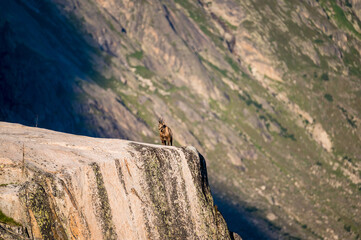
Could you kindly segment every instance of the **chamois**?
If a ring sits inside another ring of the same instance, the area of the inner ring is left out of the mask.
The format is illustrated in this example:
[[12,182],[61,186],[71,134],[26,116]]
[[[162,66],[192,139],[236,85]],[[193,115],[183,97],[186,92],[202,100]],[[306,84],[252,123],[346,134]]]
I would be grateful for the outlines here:
[[173,138],[171,129],[167,126],[166,126],[164,121],[163,118],[159,118],[159,122],[158,126],[160,138],[163,145],[171,145],[172,147],[172,142]]

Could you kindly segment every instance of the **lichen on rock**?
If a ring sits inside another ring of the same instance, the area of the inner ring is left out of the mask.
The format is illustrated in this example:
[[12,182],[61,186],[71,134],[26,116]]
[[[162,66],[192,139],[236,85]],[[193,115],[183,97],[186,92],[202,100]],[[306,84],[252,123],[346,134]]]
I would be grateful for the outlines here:
[[[179,148],[137,143],[114,139],[101,139],[70,135],[37,128],[32,128],[13,124],[1,123],[0,141],[7,144],[0,144],[0,151],[10,160],[8,165],[3,166],[9,170],[8,175],[21,180],[11,197],[4,197],[0,191],[0,208],[22,225],[20,233],[11,235],[11,230],[5,230],[0,224],[0,237],[6,239],[160,239],[232,239],[226,223],[214,204],[208,183],[205,160],[194,147]],[[24,158],[18,156],[22,145],[26,146]],[[17,176],[24,166],[28,172],[27,176]],[[19,206],[14,211],[12,198],[17,199]],[[1,182],[12,181],[12,179],[3,179],[0,173]],[[42,138],[36,138],[36,134],[41,134]],[[12,186],[4,184],[4,189]]]

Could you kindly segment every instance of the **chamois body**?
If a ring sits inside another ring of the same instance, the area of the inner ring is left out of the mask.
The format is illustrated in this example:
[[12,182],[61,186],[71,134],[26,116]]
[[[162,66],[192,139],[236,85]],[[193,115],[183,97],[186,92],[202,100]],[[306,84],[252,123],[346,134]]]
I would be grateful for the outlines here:
[[171,129],[167,126],[165,124],[163,119],[159,119],[159,123],[158,126],[160,138],[163,145],[171,145],[172,147],[172,142],[173,138]]

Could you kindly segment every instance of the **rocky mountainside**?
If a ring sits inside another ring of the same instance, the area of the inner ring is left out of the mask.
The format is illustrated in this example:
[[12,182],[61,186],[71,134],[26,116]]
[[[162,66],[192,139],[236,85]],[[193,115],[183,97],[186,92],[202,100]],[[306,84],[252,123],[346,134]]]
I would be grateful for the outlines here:
[[[0,239],[181,239],[233,239],[222,216],[214,205],[207,178],[207,171],[204,158],[192,147],[162,147],[115,139],[99,139],[60,133],[37,128],[31,128],[16,124],[0,123],[0,150],[1,154],[0,179],[0,207],[1,211],[0,226]],[[11,216],[12,220],[4,221],[3,215]]]
[[8,2],[0,2],[0,90],[0,119],[67,132],[103,137],[116,137],[159,144],[157,133],[157,118],[162,115],[174,133],[176,146],[194,145],[208,159],[209,177],[216,201],[229,224],[231,230],[239,233],[247,239],[359,239],[361,235],[360,223],[361,195],[361,70],[361,0],[243,0],[213,0],[207,1],[173,0],[169,1],[143,0],[52,0],[47,2],[38,0],[16,0]]

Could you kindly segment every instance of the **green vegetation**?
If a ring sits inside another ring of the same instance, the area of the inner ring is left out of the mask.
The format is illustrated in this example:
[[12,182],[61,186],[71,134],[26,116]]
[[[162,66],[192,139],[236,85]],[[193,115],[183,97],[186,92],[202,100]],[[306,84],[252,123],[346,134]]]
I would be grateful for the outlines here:
[[352,4],[348,1],[350,0],[346,0],[345,4],[346,6],[351,8],[352,6]]
[[260,119],[263,119],[268,130],[270,130],[269,128],[270,124],[267,122],[270,121],[280,128],[280,136],[285,137],[283,138],[288,138],[294,141],[296,141],[295,135],[289,133],[287,128],[283,126],[280,122],[269,114],[267,112],[266,116],[262,115],[260,115]]
[[0,222],[3,223],[10,225],[21,226],[20,224],[15,221],[15,220],[10,217],[6,216],[0,209]]
[[111,30],[115,32],[119,33],[111,22],[111,21],[106,18],[105,19],[104,17],[105,21]]
[[127,55],[127,57],[129,57],[134,58],[138,60],[142,60],[144,55],[144,53],[141,49],[140,51],[137,51],[131,54]]
[[249,20],[244,20],[242,23],[243,27],[244,27],[250,31],[252,31],[256,29],[256,26],[254,22]]
[[361,33],[358,32],[354,27],[351,22],[349,22],[342,8],[337,4],[336,0],[321,0],[320,2],[322,7],[326,9],[327,10],[329,10],[328,6],[330,6],[333,11],[333,15],[332,16],[335,20],[338,26],[353,33],[354,35],[360,39],[361,39]]
[[123,92],[118,92],[118,94],[120,98],[118,101],[137,117],[138,120],[142,121],[145,125],[150,126],[150,127],[154,125],[153,118],[152,119],[153,114],[148,110],[149,106],[148,102],[140,103],[137,96],[132,96],[128,94],[124,94]]
[[248,106],[252,105],[256,107],[257,110],[262,109],[262,104],[260,104],[252,99],[250,95],[249,96],[248,92],[244,91],[243,94],[243,95],[239,93],[238,96],[241,100],[245,102]]
[[330,102],[333,102],[333,98],[331,94],[326,93],[324,96],[325,99]]
[[349,124],[352,128],[357,128],[356,120],[355,120],[353,116],[348,113],[346,109],[339,105],[338,107],[341,111]]
[[359,53],[354,47],[350,47],[350,49],[348,52],[346,51],[343,52],[344,57],[343,57],[345,65],[347,66],[349,70],[349,74],[355,76],[361,77],[361,70],[359,64],[360,57],[361,57]]
[[130,58],[137,59],[135,60],[141,61],[143,59],[144,55],[143,51],[141,50],[139,51],[135,51],[134,53],[128,54],[126,55],[126,59],[130,67],[131,65],[133,68]]
[[361,34],[358,32],[356,30],[352,24],[347,19],[343,10],[340,6],[338,6],[335,0],[330,0],[330,2],[335,14],[334,17],[338,25],[347,29],[353,33],[359,38],[361,38]]
[[240,72],[240,68],[238,64],[230,57],[226,55],[225,58],[225,59],[236,73]]
[[202,25],[206,25],[207,23],[207,18],[204,12],[202,11],[194,5],[187,0],[175,0],[176,3],[180,4],[183,8],[187,10],[191,18],[198,23]]
[[327,73],[323,73],[320,78],[321,78],[321,80],[325,81],[329,81],[329,77]]
[[[289,44],[291,41],[292,43],[290,34],[282,32],[279,28],[272,26],[271,25],[272,30],[268,33],[271,35],[269,39],[271,43],[275,43],[277,46],[277,56],[284,61],[288,68],[292,70],[298,70],[304,67],[301,63],[300,65],[301,58],[293,56],[293,55],[289,48]],[[309,62],[307,59],[307,63]]]
[[346,224],[345,223],[344,228],[347,232],[350,232],[351,230],[351,226]]
[[147,68],[143,66],[135,66],[136,69],[135,73],[143,77],[143,78],[147,78],[148,79],[152,78],[155,74]]
[[213,99],[210,99],[209,104],[211,109],[215,110],[216,111],[220,111],[220,109],[219,105],[217,101]]
[[220,17],[220,20],[224,23],[225,23],[228,28],[232,30],[237,30],[237,26],[233,25],[226,20],[222,17]]
[[113,76],[109,78],[105,78],[102,74],[97,71],[92,69],[88,74],[89,74],[89,77],[101,87],[105,89],[112,89],[114,90],[121,85],[120,81],[117,81]]
[[220,37],[209,30],[207,26],[203,25],[200,25],[200,29],[209,37],[210,37],[210,38],[220,49],[225,50],[225,47],[223,45],[223,40],[225,40],[221,37]]
[[175,0],[175,2],[179,4],[185,9],[186,9],[190,17],[191,18],[198,24],[200,28],[207,36],[211,38],[211,39],[217,46],[223,50],[225,50],[225,48],[223,45],[223,38],[220,37],[213,33],[213,32],[218,30],[214,29],[211,31],[208,29],[210,28],[208,18],[204,11],[203,11],[195,5],[187,0]]
[[227,70],[221,69],[212,63],[204,59],[203,57],[199,56],[200,60],[205,63],[218,72],[222,75],[222,76],[227,77]]
[[321,39],[316,39],[312,41],[317,44],[321,44],[325,42]]
[[130,58],[136,59],[140,61],[142,60],[144,56],[144,52],[141,50],[139,51],[135,51],[134,53],[130,54],[127,55],[126,58],[129,65],[135,68],[135,72],[138,76],[139,75],[144,78],[150,79],[156,74],[147,68],[147,67],[139,65],[133,66],[132,65],[130,61]]

